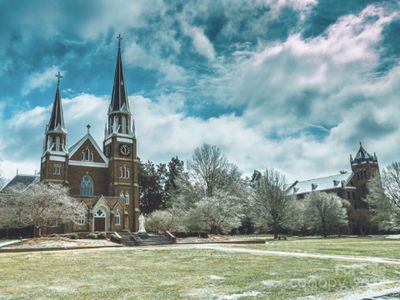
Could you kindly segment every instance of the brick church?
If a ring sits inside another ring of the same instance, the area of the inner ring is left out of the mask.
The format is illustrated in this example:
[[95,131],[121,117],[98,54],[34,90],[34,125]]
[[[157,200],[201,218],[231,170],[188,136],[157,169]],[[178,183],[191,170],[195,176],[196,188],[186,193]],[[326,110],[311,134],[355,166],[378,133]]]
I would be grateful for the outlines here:
[[65,231],[120,231],[125,230],[138,231],[139,203],[138,166],[136,147],[136,139],[134,125],[130,109],[124,76],[120,43],[122,39],[119,35],[117,59],[112,93],[107,115],[105,116],[106,122],[105,135],[101,148],[90,134],[90,125],[87,126],[87,133],[78,141],[68,148],[68,131],[64,120],[62,102],[60,92],[60,74],[57,75],[58,79],[54,101],[49,122],[46,127],[41,160],[40,181],[63,184],[69,187],[71,196],[85,203],[87,207],[87,213],[81,216],[79,224],[71,224],[69,228],[64,228]]

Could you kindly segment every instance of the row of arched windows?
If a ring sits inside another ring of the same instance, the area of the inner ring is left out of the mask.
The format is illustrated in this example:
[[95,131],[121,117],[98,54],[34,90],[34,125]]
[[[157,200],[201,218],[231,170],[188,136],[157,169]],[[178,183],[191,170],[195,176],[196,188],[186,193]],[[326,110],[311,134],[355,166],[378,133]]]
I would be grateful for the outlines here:
[[116,132],[125,133],[123,134],[129,133],[129,125],[125,116],[121,116],[121,123],[119,123],[119,119],[118,116],[114,116],[114,118],[112,119],[110,119],[109,128],[109,133]]
[[61,142],[61,140],[59,136],[56,137],[54,142],[53,138],[50,136],[49,135],[47,149],[48,149],[52,151],[62,151],[63,149]]
[[130,197],[128,192],[121,191],[120,193],[120,197],[125,199],[126,204],[129,204],[129,197]]
[[120,167],[120,178],[130,178],[130,172],[129,168],[125,165],[121,166]]
[[[121,215],[119,211],[118,209],[114,216],[114,221],[115,225],[121,225]],[[86,223],[86,218],[85,214],[81,214],[80,217],[79,221],[79,225],[85,225]],[[105,217],[104,211],[100,210],[93,216],[98,217],[106,218]]]

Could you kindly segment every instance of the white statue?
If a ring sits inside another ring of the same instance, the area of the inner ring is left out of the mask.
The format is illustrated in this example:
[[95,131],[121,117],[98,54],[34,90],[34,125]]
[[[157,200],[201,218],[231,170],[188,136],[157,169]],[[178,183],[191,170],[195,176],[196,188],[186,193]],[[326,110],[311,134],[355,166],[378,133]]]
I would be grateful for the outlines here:
[[138,233],[146,233],[145,226],[145,218],[143,214],[142,213],[139,217],[139,228]]

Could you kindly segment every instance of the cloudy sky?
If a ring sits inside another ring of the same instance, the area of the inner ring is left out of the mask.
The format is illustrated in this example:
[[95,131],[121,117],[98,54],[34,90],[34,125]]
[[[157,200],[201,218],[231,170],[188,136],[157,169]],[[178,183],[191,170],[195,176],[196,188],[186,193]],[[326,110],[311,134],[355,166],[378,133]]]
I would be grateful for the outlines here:
[[117,49],[116,34],[121,33],[126,82],[136,123],[139,156],[143,160],[166,163],[173,155],[188,160],[194,148],[205,142],[221,147],[231,162],[236,163],[245,174],[250,173],[255,169],[275,168],[285,173],[290,180],[329,175],[349,168],[349,154],[356,154],[360,140],[369,152],[376,152],[382,166],[399,158],[400,115],[400,1],[334,0],[266,0],[136,1],[121,0],[105,1],[0,0],[0,167],[4,176],[10,178],[17,172],[32,174],[39,166],[45,126],[49,119],[56,86],[55,72],[60,71],[64,74],[61,84],[69,146],[85,134],[88,122],[92,125],[92,132],[98,143],[102,142],[107,107],[110,100]]

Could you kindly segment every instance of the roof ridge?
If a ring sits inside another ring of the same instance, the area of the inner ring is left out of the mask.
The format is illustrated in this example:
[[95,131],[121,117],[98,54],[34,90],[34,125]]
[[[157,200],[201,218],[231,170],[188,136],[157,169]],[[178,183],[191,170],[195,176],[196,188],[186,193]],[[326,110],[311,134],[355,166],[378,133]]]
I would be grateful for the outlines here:
[[303,183],[304,182],[312,181],[320,179],[326,179],[331,177],[335,177],[339,175],[347,175],[345,174],[349,175],[351,173],[347,172],[345,173],[340,173],[332,175],[320,177],[318,177],[306,180],[300,181],[298,181]]

